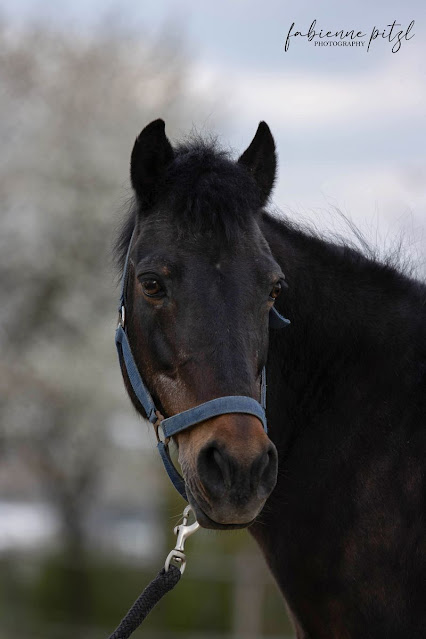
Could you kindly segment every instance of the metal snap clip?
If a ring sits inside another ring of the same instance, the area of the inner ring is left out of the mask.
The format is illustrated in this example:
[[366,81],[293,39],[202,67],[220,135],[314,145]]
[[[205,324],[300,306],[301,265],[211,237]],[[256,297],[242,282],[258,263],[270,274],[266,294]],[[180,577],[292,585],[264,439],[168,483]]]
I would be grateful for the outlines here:
[[192,524],[188,525],[189,516],[191,512],[195,515],[191,506],[189,505],[185,507],[183,514],[183,519],[182,524],[177,525],[174,529],[174,532],[177,536],[176,546],[169,554],[166,559],[165,566],[165,571],[167,572],[172,561],[180,570],[181,574],[183,574],[186,566],[186,556],[184,552],[184,545],[187,538],[193,534],[199,529],[200,525],[196,519]]

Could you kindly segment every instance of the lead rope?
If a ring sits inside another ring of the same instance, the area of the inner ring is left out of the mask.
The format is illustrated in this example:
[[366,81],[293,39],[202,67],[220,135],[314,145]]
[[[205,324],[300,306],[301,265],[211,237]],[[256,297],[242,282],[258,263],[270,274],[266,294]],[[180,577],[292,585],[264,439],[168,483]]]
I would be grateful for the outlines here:
[[165,594],[174,588],[179,581],[186,567],[186,556],[184,552],[184,546],[186,539],[198,530],[199,524],[195,519],[193,523],[188,525],[188,519],[192,509],[189,505],[183,510],[182,523],[174,527],[174,534],[178,536],[175,547],[167,556],[164,567],[139,596],[114,632],[109,637],[109,639],[128,639],[132,634],[141,624],[145,619],[149,613]]

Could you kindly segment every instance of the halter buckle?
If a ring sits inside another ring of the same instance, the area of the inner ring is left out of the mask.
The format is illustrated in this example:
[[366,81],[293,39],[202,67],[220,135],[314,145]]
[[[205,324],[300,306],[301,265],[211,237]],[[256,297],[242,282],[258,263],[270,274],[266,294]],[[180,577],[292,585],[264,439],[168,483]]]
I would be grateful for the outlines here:
[[118,325],[122,327],[124,331],[125,323],[125,309],[124,305],[122,305],[119,311],[118,321]]

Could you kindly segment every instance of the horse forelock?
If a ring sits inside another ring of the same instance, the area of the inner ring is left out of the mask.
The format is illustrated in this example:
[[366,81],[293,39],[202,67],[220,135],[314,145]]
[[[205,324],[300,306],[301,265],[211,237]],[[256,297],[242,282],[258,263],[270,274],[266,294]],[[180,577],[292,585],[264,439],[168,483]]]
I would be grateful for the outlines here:
[[200,138],[177,147],[175,160],[168,168],[165,184],[165,196],[170,211],[184,229],[197,232],[208,232],[218,234],[228,240],[234,239],[239,232],[246,227],[251,217],[256,214],[260,207],[260,192],[254,180],[245,168],[232,160],[229,153],[218,148],[214,142],[208,143]]
[[[261,205],[260,193],[255,181],[246,169],[231,158],[230,152],[219,148],[215,140],[206,140],[194,136],[191,140],[176,146],[174,161],[168,166],[153,210],[160,210],[162,223],[171,223],[184,234],[208,235],[215,238],[218,242],[230,244],[237,241],[248,227],[252,218],[257,216]],[[136,199],[132,197],[118,233],[114,248],[115,260],[120,271],[122,270],[127,250],[133,230],[139,216],[145,216],[147,212],[139,210],[139,205]]]

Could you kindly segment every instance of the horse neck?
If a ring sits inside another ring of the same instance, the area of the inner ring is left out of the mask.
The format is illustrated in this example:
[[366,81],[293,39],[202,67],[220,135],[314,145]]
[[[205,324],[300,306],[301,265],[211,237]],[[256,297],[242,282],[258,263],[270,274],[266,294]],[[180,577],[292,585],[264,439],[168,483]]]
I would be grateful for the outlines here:
[[[278,300],[278,309],[291,319],[291,326],[281,331],[270,330],[267,406],[269,433],[277,447],[279,459],[277,485],[250,531],[258,542],[297,622],[300,637],[349,636],[345,628],[357,627],[359,610],[371,610],[364,619],[374,619],[375,604],[380,599],[371,592],[381,593],[384,609],[391,610],[395,600],[393,584],[400,581],[400,539],[411,539],[406,524],[415,512],[422,512],[424,496],[424,460],[426,453],[424,422],[426,411],[426,287],[349,249],[340,248],[304,234],[270,218],[264,218],[264,233],[287,278],[289,289]],[[359,577],[378,563],[396,567],[387,587],[388,572],[379,569],[367,593]],[[422,518],[411,551],[425,528]],[[377,539],[387,558],[379,560]],[[394,617],[403,619],[404,602]],[[361,633],[352,636],[365,637],[369,630],[361,626]],[[399,601],[411,600],[408,594]]]
[[371,383],[375,386],[374,400],[378,402],[389,400],[389,385],[397,373],[399,387],[413,385],[419,375],[423,375],[426,358],[425,306],[426,288],[390,267],[366,258],[351,248],[337,246],[294,229],[266,215],[264,219],[264,233],[273,253],[286,275],[289,286],[277,305],[291,320],[292,324],[286,331],[271,331],[269,359],[269,385],[277,377],[282,397],[286,395],[285,412],[295,410],[305,422],[325,410],[331,410],[345,397],[362,401],[368,393],[371,402]]

